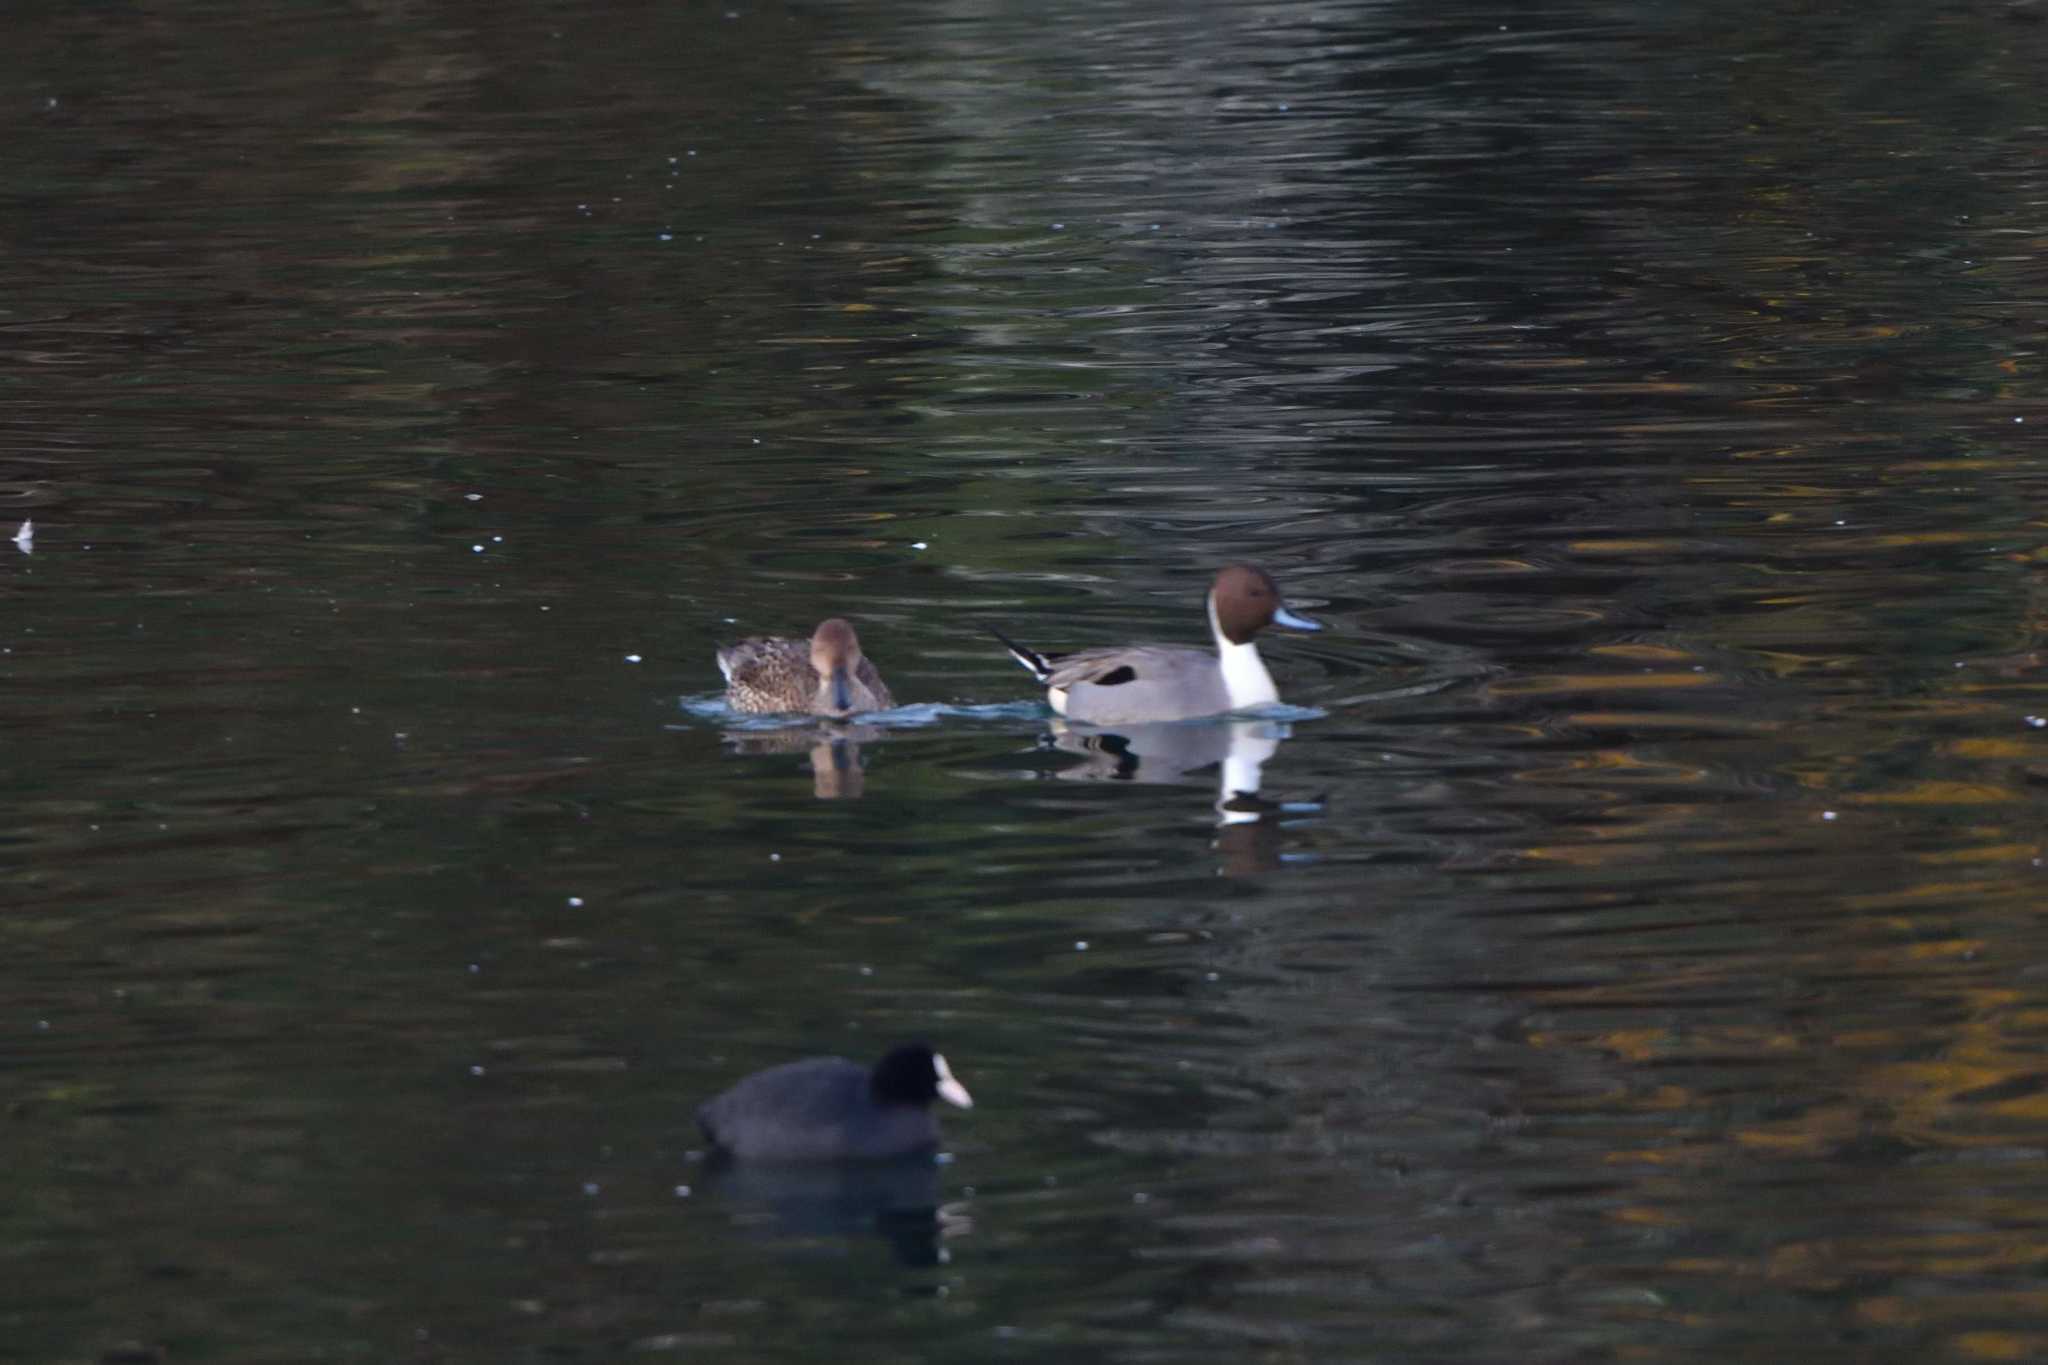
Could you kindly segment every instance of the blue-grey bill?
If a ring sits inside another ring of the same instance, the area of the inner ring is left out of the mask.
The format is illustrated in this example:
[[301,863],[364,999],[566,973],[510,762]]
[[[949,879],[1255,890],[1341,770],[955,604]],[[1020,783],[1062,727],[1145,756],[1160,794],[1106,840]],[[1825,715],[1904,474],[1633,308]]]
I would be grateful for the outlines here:
[[831,677],[834,707],[841,712],[849,712],[853,709],[850,684],[846,671],[843,667],[834,670]]
[[1276,609],[1273,619],[1275,624],[1294,630],[1313,632],[1323,629],[1321,623],[1295,613],[1284,607]]

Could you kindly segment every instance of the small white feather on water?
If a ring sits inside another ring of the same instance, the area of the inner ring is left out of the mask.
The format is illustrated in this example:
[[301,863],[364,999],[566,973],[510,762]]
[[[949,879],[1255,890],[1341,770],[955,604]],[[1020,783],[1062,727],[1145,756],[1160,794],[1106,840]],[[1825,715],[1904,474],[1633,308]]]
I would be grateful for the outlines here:
[[23,554],[33,553],[33,520],[24,520],[13,538],[14,543]]

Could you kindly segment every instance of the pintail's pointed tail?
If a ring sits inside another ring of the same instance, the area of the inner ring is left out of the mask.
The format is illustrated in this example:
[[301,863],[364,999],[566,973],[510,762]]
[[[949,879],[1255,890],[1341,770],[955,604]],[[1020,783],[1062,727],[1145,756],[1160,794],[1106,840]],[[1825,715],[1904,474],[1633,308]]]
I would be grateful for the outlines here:
[[1047,682],[1053,672],[1053,665],[1043,654],[1016,643],[991,624],[986,624],[985,628],[1004,646],[1011,656],[1041,683]]

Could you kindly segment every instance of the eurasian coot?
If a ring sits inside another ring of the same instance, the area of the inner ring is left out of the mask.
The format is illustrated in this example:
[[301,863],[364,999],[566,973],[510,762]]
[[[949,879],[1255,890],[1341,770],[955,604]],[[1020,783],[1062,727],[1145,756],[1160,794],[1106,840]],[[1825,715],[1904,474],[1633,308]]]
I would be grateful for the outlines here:
[[950,1071],[944,1058],[922,1041],[893,1048],[871,1071],[840,1057],[811,1058],[756,1072],[698,1108],[696,1119],[715,1148],[738,1159],[792,1161],[875,1160],[904,1156],[937,1147],[939,1127],[928,1106],[937,1097],[962,1108],[972,1108],[971,1096]]

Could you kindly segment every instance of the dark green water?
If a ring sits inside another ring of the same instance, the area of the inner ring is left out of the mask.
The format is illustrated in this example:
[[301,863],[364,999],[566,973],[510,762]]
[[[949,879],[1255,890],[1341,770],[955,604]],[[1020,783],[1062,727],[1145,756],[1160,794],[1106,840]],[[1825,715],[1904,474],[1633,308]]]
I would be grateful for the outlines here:
[[[2048,31],[2038,4],[914,4],[208,3],[15,6],[0,61],[0,530],[33,520],[32,554],[0,540],[0,1181],[0,1359],[30,1361],[1782,1361],[1986,1361],[2048,1358],[2048,402],[2043,402]],[[1055,733],[983,621],[1045,647],[1202,635],[1202,588],[1229,558],[1261,561],[1329,631],[1266,649],[1297,720],[1120,759]],[[935,1169],[723,1180],[693,1159],[692,1106],[754,1067],[930,1036],[977,1095]],[[731,729],[708,710],[717,641],[810,625],[847,614],[915,721],[833,735]],[[1217,758],[1265,755],[1259,799],[1219,813]]]

